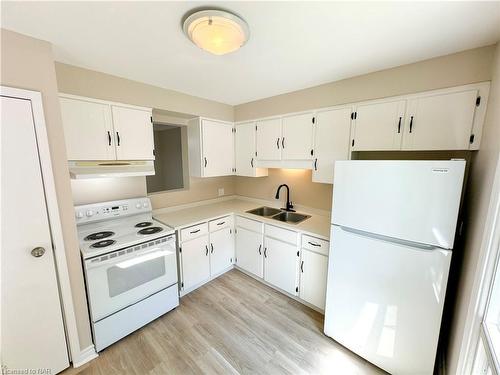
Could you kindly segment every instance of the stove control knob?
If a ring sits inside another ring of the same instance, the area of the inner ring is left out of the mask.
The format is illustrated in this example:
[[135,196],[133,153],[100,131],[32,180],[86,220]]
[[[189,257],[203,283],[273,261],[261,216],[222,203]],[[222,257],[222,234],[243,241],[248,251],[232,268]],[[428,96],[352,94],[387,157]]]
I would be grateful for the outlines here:
[[80,219],[84,217],[84,213],[80,211],[76,213],[76,218]]
[[143,205],[144,208],[147,208],[148,207],[148,203],[146,202],[144,202]]
[[91,210],[89,210],[86,212],[86,216],[89,217],[93,216],[94,212]]
[[136,206],[137,209],[139,209],[143,206],[139,203],[137,203]]

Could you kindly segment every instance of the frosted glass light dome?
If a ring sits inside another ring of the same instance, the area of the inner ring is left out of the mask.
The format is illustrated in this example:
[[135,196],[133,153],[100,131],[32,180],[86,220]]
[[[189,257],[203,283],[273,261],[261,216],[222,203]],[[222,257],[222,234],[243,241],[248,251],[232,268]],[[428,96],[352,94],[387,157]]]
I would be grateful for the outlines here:
[[215,55],[223,55],[237,50],[247,42],[249,35],[249,31],[248,26],[244,20],[237,16],[228,12],[219,10],[202,10],[194,13],[188,16],[184,22],[183,27],[184,32],[192,42],[201,48]]

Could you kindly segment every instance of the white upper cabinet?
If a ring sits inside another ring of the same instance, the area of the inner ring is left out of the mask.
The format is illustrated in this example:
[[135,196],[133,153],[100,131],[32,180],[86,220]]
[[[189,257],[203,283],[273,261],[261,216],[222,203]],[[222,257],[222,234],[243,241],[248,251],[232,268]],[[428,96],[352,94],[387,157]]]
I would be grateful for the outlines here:
[[154,146],[152,126],[151,111],[147,111],[119,106],[111,105],[115,134],[116,154],[118,160],[150,160],[155,158],[153,153]]
[[106,104],[98,103],[76,99],[61,97],[60,100],[62,119],[67,152],[67,156],[69,160],[116,160],[113,126],[110,107]]
[[268,176],[268,170],[264,168],[256,168],[256,122],[250,122],[236,125],[235,130],[235,161],[236,175],[240,176],[255,177]]
[[257,122],[256,140],[257,158],[259,160],[274,161],[281,160],[281,125],[282,121],[280,117],[276,119],[264,120]]
[[403,138],[403,150],[466,150],[469,148],[476,105],[476,100],[478,93],[477,89],[468,90],[429,96],[409,100],[408,107],[407,124]]
[[188,137],[189,159],[190,175],[196,177],[206,177],[225,176],[234,174],[234,141],[233,124],[228,122],[209,120],[207,119],[197,118],[188,121]]
[[351,119],[352,107],[340,107],[338,108],[317,112],[315,118],[314,157],[312,179],[313,182],[327,183],[333,183],[334,167],[335,160],[349,160]]
[[282,134],[281,138],[282,156],[281,154],[283,160],[312,160],[313,136],[313,125],[315,121],[314,117],[312,113],[307,113],[291,116],[283,117],[282,122]]
[[153,129],[151,119],[152,111],[148,108],[124,105],[93,99],[61,94],[60,99],[61,111],[68,157],[68,160],[92,160],[96,161],[105,160],[154,160],[154,154]]
[[399,150],[401,146],[404,122],[406,100],[389,101],[385,101],[360,105],[356,106],[354,115],[353,136],[352,151],[365,151],[370,150],[374,151],[391,150]]

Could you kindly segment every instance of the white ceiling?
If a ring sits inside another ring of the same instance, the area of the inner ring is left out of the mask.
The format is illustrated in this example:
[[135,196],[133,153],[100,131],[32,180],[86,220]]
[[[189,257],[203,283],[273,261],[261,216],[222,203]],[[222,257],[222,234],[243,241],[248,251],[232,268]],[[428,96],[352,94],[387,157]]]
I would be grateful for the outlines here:
[[[30,2],[2,2],[1,27],[53,42],[56,60],[234,105],[349,77],[493,43],[500,39],[500,2],[233,2]],[[197,48],[181,32],[181,19],[190,9],[207,5],[216,6],[231,10],[244,18],[250,26],[250,41],[236,53],[223,56],[214,56]]]

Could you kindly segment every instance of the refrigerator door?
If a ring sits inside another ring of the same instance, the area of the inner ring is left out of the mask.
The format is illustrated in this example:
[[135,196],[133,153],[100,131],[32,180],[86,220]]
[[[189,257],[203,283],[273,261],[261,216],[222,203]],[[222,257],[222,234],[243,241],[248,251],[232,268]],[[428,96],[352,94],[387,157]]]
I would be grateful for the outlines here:
[[336,226],[332,226],[325,314],[325,334],[379,367],[393,374],[432,374],[434,365],[452,251],[434,248],[430,250],[387,241],[350,232]]
[[460,202],[465,166],[465,160],[448,161],[340,161],[336,163],[335,168],[332,220],[333,224],[400,239],[433,245],[449,249],[453,248],[454,239]]

